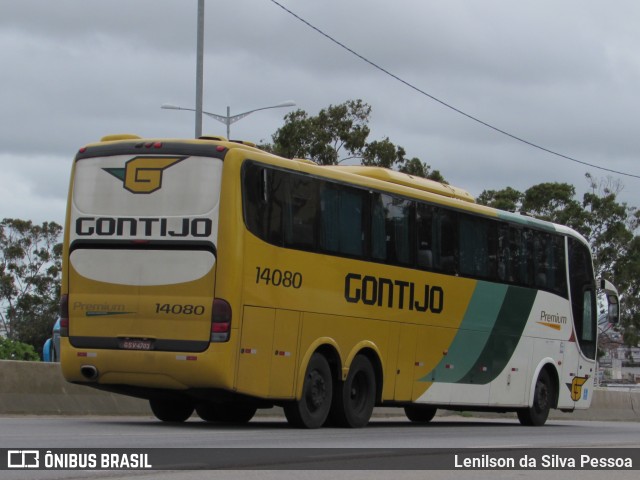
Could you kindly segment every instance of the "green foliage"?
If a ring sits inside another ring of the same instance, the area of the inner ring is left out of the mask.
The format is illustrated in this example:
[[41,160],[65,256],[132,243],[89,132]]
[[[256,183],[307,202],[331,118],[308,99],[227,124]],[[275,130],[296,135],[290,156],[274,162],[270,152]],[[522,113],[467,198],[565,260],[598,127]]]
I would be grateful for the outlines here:
[[494,208],[512,212],[518,210],[522,202],[523,194],[511,187],[506,187],[506,188],[498,191],[494,190],[486,190],[481,193],[477,199],[477,202],[482,205],[486,205]]
[[285,116],[285,124],[272,136],[273,144],[260,146],[265,150],[287,158],[306,158],[314,161],[320,165],[337,165],[347,160],[360,159],[362,165],[397,169],[406,173],[447,183],[438,170],[431,171],[430,167],[417,158],[407,159],[404,148],[393,143],[387,138],[380,140],[368,141],[370,130],[368,126],[371,109],[369,105],[359,99],[347,101],[341,104],[322,109],[317,116],[310,116],[303,110],[292,111]]
[[39,360],[38,354],[33,346],[25,343],[4,338],[0,338],[0,360],[12,360],[35,361]]
[[377,166],[387,168],[391,168],[395,165],[403,165],[406,161],[405,157],[406,153],[403,147],[394,145],[388,137],[380,141],[374,141],[367,144],[363,152],[361,160],[362,165],[369,166]]
[[400,168],[401,172],[411,175],[430,179],[441,183],[448,184],[448,183],[442,175],[439,170],[431,170],[431,167],[415,157],[405,162]]
[[308,158],[321,165],[334,165],[345,159],[339,159],[343,150],[350,158],[362,156],[369,133],[368,123],[371,107],[360,100],[352,100],[336,106],[331,105],[326,109],[321,110],[317,116],[311,118],[303,109],[291,112],[285,116],[285,123],[272,137],[274,144],[268,149],[279,155],[289,158]]
[[580,231],[581,227],[585,220],[585,213],[582,207],[578,201],[574,199],[575,195],[575,187],[565,183],[552,183],[548,182],[532,186],[524,192],[521,209],[539,218],[570,226]]
[[623,315],[622,322],[624,343],[628,345],[638,345],[640,341],[640,237],[635,236],[628,245],[627,251],[624,257],[619,259],[615,267],[613,278],[623,296],[622,303]]
[[0,224],[0,328],[8,339],[31,344],[37,351],[49,336],[57,315],[60,289],[62,245],[59,241],[63,228],[54,222],[45,222],[41,225],[34,225],[31,221],[4,218]]

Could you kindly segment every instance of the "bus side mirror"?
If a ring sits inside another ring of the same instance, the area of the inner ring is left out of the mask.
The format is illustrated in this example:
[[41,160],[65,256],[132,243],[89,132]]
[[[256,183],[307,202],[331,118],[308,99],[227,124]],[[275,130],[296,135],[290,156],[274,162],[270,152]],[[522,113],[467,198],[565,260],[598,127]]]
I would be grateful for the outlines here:
[[601,289],[605,292],[607,300],[608,306],[607,319],[610,324],[618,324],[620,319],[619,298],[618,292],[614,285],[610,282],[602,278],[600,284]]

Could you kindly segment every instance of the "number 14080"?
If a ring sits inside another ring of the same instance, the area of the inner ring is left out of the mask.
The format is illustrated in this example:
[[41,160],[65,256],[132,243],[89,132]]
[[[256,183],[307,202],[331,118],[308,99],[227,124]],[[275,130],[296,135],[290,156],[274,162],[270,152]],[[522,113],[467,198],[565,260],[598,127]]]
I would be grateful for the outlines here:
[[180,304],[163,304],[155,303],[155,313],[161,313],[177,315],[202,315],[205,311],[205,307],[202,305]]
[[278,286],[297,289],[302,286],[302,274],[298,272],[292,272],[287,270],[283,271],[278,269],[263,268],[258,266],[256,269],[256,284],[263,283],[267,285]]

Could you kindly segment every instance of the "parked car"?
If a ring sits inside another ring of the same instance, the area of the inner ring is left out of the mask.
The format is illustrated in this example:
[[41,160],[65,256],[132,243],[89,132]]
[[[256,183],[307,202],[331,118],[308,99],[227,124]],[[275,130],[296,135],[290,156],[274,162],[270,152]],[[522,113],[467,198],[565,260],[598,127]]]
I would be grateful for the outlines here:
[[58,318],[55,323],[52,332],[52,337],[48,339],[45,343],[43,347],[43,361],[48,362],[60,362],[60,319]]

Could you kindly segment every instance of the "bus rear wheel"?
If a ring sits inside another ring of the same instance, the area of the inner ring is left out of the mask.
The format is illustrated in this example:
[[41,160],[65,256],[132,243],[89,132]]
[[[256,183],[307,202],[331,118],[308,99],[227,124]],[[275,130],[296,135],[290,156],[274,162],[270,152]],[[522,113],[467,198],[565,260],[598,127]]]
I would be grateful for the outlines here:
[[550,376],[546,370],[542,370],[539,375],[536,382],[534,393],[533,403],[531,407],[523,408],[517,411],[518,418],[521,424],[527,426],[541,426],[545,424],[552,406],[554,395],[554,388]]
[[301,399],[297,401],[289,402],[284,405],[284,413],[290,425],[300,428],[318,428],[322,426],[327,418],[331,406],[333,385],[330,367],[326,358],[321,353],[314,353],[309,361],[304,380]]
[[331,422],[339,426],[354,428],[360,428],[365,426],[369,423],[375,403],[376,387],[376,380],[373,368],[368,358],[363,355],[357,355],[351,365],[346,380],[337,384],[331,411]]
[[407,417],[411,422],[418,423],[427,423],[431,421],[434,417],[437,411],[437,408],[431,406],[423,405],[408,405],[403,408]]
[[207,402],[196,405],[196,412],[201,419],[208,422],[219,422],[235,424],[243,424],[249,422],[253,417],[257,411],[256,407],[247,403],[220,403]]
[[164,422],[184,422],[191,416],[194,410],[194,406],[191,400],[187,398],[177,397],[162,397],[160,398],[153,398],[149,400],[150,407],[155,417]]

